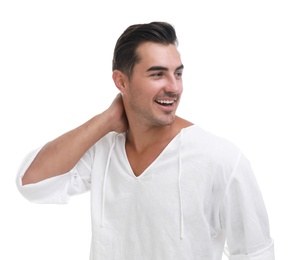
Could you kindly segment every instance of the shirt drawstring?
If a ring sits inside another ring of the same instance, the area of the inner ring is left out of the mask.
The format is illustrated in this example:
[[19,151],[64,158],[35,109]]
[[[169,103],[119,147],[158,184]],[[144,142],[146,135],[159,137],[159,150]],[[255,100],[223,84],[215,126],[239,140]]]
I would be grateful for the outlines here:
[[108,171],[109,166],[111,158],[111,155],[113,150],[115,146],[115,143],[117,135],[115,135],[112,145],[109,152],[106,166],[104,176],[102,192],[102,201],[101,218],[101,227],[105,226],[104,225],[104,221],[105,205],[105,195],[106,183]]
[[179,195],[180,213],[180,239],[183,239],[184,233],[183,215],[183,209],[182,198],[181,181],[182,168],[181,151],[182,133],[182,131],[180,131],[180,142],[178,152],[178,187]]

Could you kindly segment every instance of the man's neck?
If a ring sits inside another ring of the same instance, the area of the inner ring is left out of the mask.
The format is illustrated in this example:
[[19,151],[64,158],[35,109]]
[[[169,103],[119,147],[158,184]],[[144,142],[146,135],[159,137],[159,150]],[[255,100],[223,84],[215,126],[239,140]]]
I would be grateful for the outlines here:
[[192,123],[178,117],[176,117],[174,122],[170,125],[162,126],[154,126],[146,127],[136,124],[133,128],[131,123],[130,129],[127,131],[126,140],[126,144],[135,151],[139,152],[143,151],[149,147],[154,146],[165,146],[180,132],[182,128],[192,125]]

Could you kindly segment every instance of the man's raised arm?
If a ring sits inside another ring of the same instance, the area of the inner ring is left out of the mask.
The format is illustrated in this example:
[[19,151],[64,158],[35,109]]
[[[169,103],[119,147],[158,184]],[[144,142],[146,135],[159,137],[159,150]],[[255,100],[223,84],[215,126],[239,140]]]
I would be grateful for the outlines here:
[[38,182],[48,178],[63,174],[71,170],[88,149],[104,136],[111,131],[122,132],[126,131],[128,126],[122,101],[121,94],[118,94],[108,109],[92,118],[88,121],[80,126],[47,143],[40,151],[25,173],[22,179],[22,185],[24,185]]

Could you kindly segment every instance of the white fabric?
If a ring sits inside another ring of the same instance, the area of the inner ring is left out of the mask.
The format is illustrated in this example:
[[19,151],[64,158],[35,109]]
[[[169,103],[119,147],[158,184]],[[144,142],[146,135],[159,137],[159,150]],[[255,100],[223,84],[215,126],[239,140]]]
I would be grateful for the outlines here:
[[125,152],[125,134],[110,133],[99,141],[86,153],[73,170],[63,175],[42,181],[36,184],[21,186],[21,178],[39,150],[29,154],[20,168],[17,180],[18,189],[28,200],[39,203],[67,203],[71,195],[91,190],[92,235],[91,260],[111,259],[128,260],[158,260],[179,259],[221,260],[226,239],[227,240],[229,260],[274,260],[273,242],[269,233],[268,219],[261,194],[249,163],[241,151],[228,141],[213,135],[196,126],[191,126],[182,130],[168,145],[156,160],[137,178],[133,173]]

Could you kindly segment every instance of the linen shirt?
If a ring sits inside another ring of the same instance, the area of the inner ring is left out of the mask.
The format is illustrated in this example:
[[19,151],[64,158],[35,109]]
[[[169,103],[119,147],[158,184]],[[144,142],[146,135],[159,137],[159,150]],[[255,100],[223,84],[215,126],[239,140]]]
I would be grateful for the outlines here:
[[220,260],[226,244],[226,252],[230,260],[274,260],[273,240],[270,236],[267,213],[261,193],[249,162],[240,150],[229,141],[214,135],[194,125],[182,130],[140,176],[136,177],[129,163],[125,149],[125,134],[109,133],[88,150],[71,171],[58,176],[41,181],[35,184],[21,185],[21,179],[30,164],[41,149],[35,150],[26,157],[18,171],[17,186],[24,197],[35,203],[67,203],[72,195],[91,190],[91,206],[92,236],[90,260],[112,259],[129,260],[182,260]]

